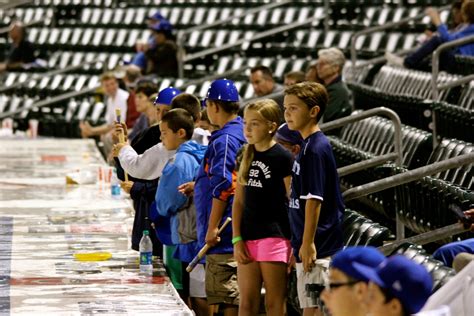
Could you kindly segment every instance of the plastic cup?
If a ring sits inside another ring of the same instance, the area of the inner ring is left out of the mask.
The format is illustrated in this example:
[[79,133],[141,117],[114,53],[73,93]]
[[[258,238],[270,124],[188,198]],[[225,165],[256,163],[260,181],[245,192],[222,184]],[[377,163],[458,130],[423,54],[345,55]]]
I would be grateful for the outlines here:
[[37,138],[38,134],[38,129],[39,121],[35,119],[31,119],[27,122],[29,123],[30,137],[34,139]]

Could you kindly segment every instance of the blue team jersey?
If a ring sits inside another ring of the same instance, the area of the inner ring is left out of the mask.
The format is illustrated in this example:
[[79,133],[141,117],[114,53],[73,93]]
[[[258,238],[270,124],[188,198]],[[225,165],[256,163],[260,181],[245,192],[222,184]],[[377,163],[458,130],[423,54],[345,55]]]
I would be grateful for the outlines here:
[[339,186],[339,179],[335,161],[330,143],[326,137],[322,132],[318,131],[304,140],[301,151],[294,162],[292,172],[292,180],[289,211],[289,216],[292,233],[291,243],[297,261],[300,262],[298,255],[299,250],[301,246],[304,229],[306,200],[311,199],[315,199],[320,200],[322,204],[315,239],[315,244],[317,252],[317,258],[322,258],[330,256],[343,248],[342,222],[344,209],[344,205]]

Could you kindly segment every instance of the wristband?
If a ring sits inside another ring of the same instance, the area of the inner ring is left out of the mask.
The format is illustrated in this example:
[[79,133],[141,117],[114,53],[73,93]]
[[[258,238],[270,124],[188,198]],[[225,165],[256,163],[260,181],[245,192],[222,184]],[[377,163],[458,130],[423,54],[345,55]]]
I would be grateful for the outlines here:
[[232,244],[234,245],[238,242],[243,240],[241,236],[237,236],[237,237],[232,238]]

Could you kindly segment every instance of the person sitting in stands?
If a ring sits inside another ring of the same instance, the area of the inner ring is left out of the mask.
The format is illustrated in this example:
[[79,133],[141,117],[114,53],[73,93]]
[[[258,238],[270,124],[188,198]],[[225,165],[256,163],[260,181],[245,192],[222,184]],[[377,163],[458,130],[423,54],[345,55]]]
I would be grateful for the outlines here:
[[[446,25],[442,23],[437,10],[433,8],[429,8],[425,11],[431,19],[433,24],[437,27],[438,35],[434,36],[420,47],[413,53],[404,58],[395,55],[388,52],[386,52],[385,56],[389,64],[404,67],[411,69],[424,70],[431,69],[427,66],[429,62],[424,59],[434,52],[441,44],[474,35],[474,0],[469,0],[463,2],[461,9],[464,25],[457,28],[450,33]],[[447,71],[451,70],[456,67],[454,55],[474,56],[474,42],[456,47],[451,50],[445,51],[440,54],[439,69]]]
[[328,105],[323,117],[323,122],[327,122],[347,116],[352,112],[352,108],[349,91],[346,85],[342,80],[342,73],[345,63],[345,56],[339,49],[332,47],[334,48],[322,49],[318,51],[318,59],[316,64],[317,76],[323,81],[323,85],[326,87],[329,97]]
[[152,74],[161,77],[177,77],[178,73],[178,66],[177,55],[178,47],[174,40],[172,32],[173,30],[172,26],[168,21],[164,20],[154,25],[151,28],[156,45],[148,50],[145,54],[147,58],[147,63],[146,74]]
[[23,68],[25,64],[29,64],[35,62],[34,48],[33,44],[27,40],[27,35],[25,26],[20,22],[16,21],[11,24],[9,31],[9,36],[12,42],[11,44],[11,48],[8,54],[4,63],[0,63],[0,73],[4,71],[15,69],[19,69]]

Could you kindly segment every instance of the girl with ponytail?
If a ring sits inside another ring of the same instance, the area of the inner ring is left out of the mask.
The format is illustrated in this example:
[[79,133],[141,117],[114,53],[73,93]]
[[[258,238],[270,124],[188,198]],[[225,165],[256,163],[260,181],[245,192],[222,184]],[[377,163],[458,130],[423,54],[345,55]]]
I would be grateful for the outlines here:
[[292,156],[284,147],[277,143],[273,138],[277,130],[281,115],[280,108],[274,100],[264,99],[248,104],[244,112],[244,134],[248,142],[244,149],[238,174],[232,212],[233,218],[233,231],[234,257],[238,264],[237,276],[240,295],[239,315],[255,315],[259,312],[261,287],[265,284],[266,294],[265,303],[268,315],[283,315],[285,311],[285,303],[287,283],[287,266],[291,254],[290,237],[290,229],[288,215],[288,200],[292,162]]

